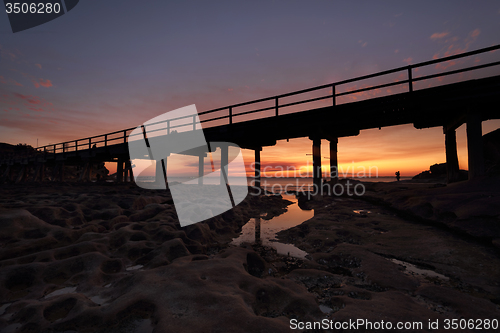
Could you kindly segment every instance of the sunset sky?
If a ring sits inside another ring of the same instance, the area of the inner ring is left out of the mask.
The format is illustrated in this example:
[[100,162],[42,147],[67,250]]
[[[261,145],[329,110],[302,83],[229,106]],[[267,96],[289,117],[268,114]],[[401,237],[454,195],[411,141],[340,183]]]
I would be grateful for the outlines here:
[[[201,111],[311,87],[432,59],[500,44],[500,2],[496,1],[295,1],[153,1],[108,0],[104,1],[81,1],[71,12],[43,25],[13,34],[6,13],[0,13],[0,142],[45,145],[137,126],[167,111],[193,104]],[[338,139],[340,168],[377,166],[380,175],[392,175],[398,170],[407,177],[428,169],[431,164],[445,162],[443,128],[417,130],[411,124],[363,131],[358,136]],[[261,156],[263,165],[304,167],[311,158],[311,141],[305,138],[280,141],[275,147],[265,147]],[[460,167],[467,169],[465,125],[457,130]],[[462,62],[448,63],[447,69],[499,59],[500,51]],[[500,127],[500,120],[483,122],[483,134]],[[481,76],[500,75],[500,68],[481,71]],[[253,151],[243,151],[246,163],[253,162]],[[322,155],[328,158],[328,142],[323,140]],[[328,165],[328,159],[323,158],[324,167]],[[444,69],[433,66],[432,70]]]

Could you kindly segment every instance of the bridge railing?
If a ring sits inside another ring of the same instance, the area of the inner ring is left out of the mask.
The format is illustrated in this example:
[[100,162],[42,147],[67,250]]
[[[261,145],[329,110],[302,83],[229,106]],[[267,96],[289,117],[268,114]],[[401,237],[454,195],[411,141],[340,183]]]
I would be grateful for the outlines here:
[[[225,124],[231,125],[240,117],[267,111],[274,111],[273,116],[280,117],[280,109],[318,101],[331,100],[330,106],[336,105],[339,97],[401,85],[406,85],[406,91],[411,93],[414,89],[414,83],[423,81],[500,65],[500,61],[491,62],[484,64],[426,75],[418,77],[413,77],[415,70],[430,65],[449,62],[453,60],[493,51],[500,49],[500,45],[489,47],[406,66],[327,84],[274,96],[231,105],[198,113],[200,121],[196,121],[196,116],[191,115],[148,124],[145,127],[151,127],[147,131],[148,135],[153,133],[163,135],[187,126],[193,129],[199,129],[202,123],[206,123],[225,120]],[[129,133],[136,127],[104,134],[40,147],[36,149],[45,154],[55,154],[94,148],[127,142]],[[343,86],[396,73],[403,73],[407,78],[356,89],[351,89],[341,92],[337,92],[339,86]],[[330,90],[328,94],[317,97],[297,100],[293,102],[281,103],[286,98],[312,92],[319,91],[325,89]],[[240,112],[234,112],[238,108],[261,104],[266,102],[270,105]],[[192,118],[192,122],[174,125],[174,121]],[[225,111],[224,115],[209,116]],[[162,124],[160,128],[151,128]],[[213,126],[206,124],[204,128]],[[138,134],[142,138],[142,133]]]

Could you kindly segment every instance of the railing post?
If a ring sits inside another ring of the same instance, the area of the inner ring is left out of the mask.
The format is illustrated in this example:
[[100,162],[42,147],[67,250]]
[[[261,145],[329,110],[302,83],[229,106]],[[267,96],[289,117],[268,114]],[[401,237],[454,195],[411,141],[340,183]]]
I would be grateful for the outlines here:
[[78,140],[75,140],[75,152],[79,151],[78,150]]
[[170,120],[167,120],[167,135],[170,134]]
[[229,107],[229,124],[232,124],[232,107]]
[[88,147],[89,145],[88,149],[91,149],[91,138],[89,138],[89,140]]
[[66,143],[62,143],[63,147],[62,146],[63,154],[65,153]]
[[332,84],[332,98],[333,106],[337,105],[336,104],[336,88],[335,84]]
[[123,132],[124,136],[123,134],[124,142],[125,144],[127,142],[126,138],[127,140],[126,134],[126,130],[124,130]]
[[410,66],[408,66],[408,72],[409,88],[409,92],[412,92],[413,91],[412,78],[412,67]]
[[278,97],[276,97],[275,100],[275,116],[277,117],[279,115],[278,108]]
[[196,130],[196,115],[193,115],[193,131]]
[[54,152],[54,156],[56,153],[56,144],[54,144],[53,146]]
[[105,134],[105,147],[107,147],[107,136],[109,135]]

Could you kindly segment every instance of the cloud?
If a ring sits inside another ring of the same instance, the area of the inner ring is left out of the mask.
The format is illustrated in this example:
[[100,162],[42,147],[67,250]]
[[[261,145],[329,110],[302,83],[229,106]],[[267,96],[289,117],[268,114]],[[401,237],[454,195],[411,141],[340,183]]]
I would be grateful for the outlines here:
[[40,78],[40,79],[31,78],[31,80],[35,87],[38,88],[41,86],[47,88],[53,86],[50,80],[45,80]]
[[2,76],[0,76],[0,83],[8,85],[23,86],[22,84],[14,80],[9,78],[5,78]]
[[47,80],[39,79],[39,84],[42,86],[47,88],[52,86],[52,84],[50,80]]
[[34,65],[40,69],[42,69],[42,65],[40,64],[36,64]]
[[19,54],[21,53],[17,50],[13,51],[3,48],[0,44],[0,58],[11,59],[9,60],[14,61],[19,57],[13,52],[15,52]]
[[433,40],[441,39],[449,35],[449,33],[447,32],[442,32],[440,33],[435,33],[430,36],[430,39]]
[[30,79],[33,84],[35,87],[36,88],[43,87],[48,88],[53,86],[51,80],[39,78],[37,78],[27,73],[20,72],[24,77]]
[[24,101],[24,105],[28,107],[33,107],[33,105],[42,106],[53,106],[52,102],[48,102],[44,99],[37,96],[29,95],[25,95],[18,93],[13,93],[13,96]]
[[[462,40],[456,36],[452,38],[446,39],[444,47],[438,53],[434,54],[433,59],[438,59],[442,57],[446,57],[467,52],[472,44],[473,44],[482,31],[477,28],[470,32],[466,38]],[[455,61],[450,61],[443,63],[439,63],[435,65],[436,69],[444,70],[450,67],[463,62],[463,60],[459,60]]]
[[479,37],[480,31],[481,33],[480,29],[476,29],[474,30],[468,35],[472,37],[472,38],[476,38],[478,35]]
[[413,60],[413,58],[411,57],[407,57],[409,58],[403,59],[403,63],[404,62],[408,64],[410,64]]
[[39,97],[30,95],[25,95],[17,93],[13,93],[14,96],[23,100],[28,103],[37,105],[42,103],[42,101]]

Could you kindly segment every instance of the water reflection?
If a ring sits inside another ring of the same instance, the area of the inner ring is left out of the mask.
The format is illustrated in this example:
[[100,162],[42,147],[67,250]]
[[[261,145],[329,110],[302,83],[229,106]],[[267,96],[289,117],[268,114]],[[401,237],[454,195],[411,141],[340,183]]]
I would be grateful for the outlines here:
[[244,242],[257,244],[272,247],[280,254],[287,255],[303,259],[306,257],[307,253],[303,251],[291,244],[280,243],[276,238],[276,233],[280,231],[288,229],[300,224],[314,216],[314,210],[303,210],[299,207],[297,198],[293,195],[288,195],[284,194],[282,198],[294,202],[286,208],[288,211],[267,221],[261,217],[251,219],[243,226],[241,234],[230,243],[234,245],[239,245]]

